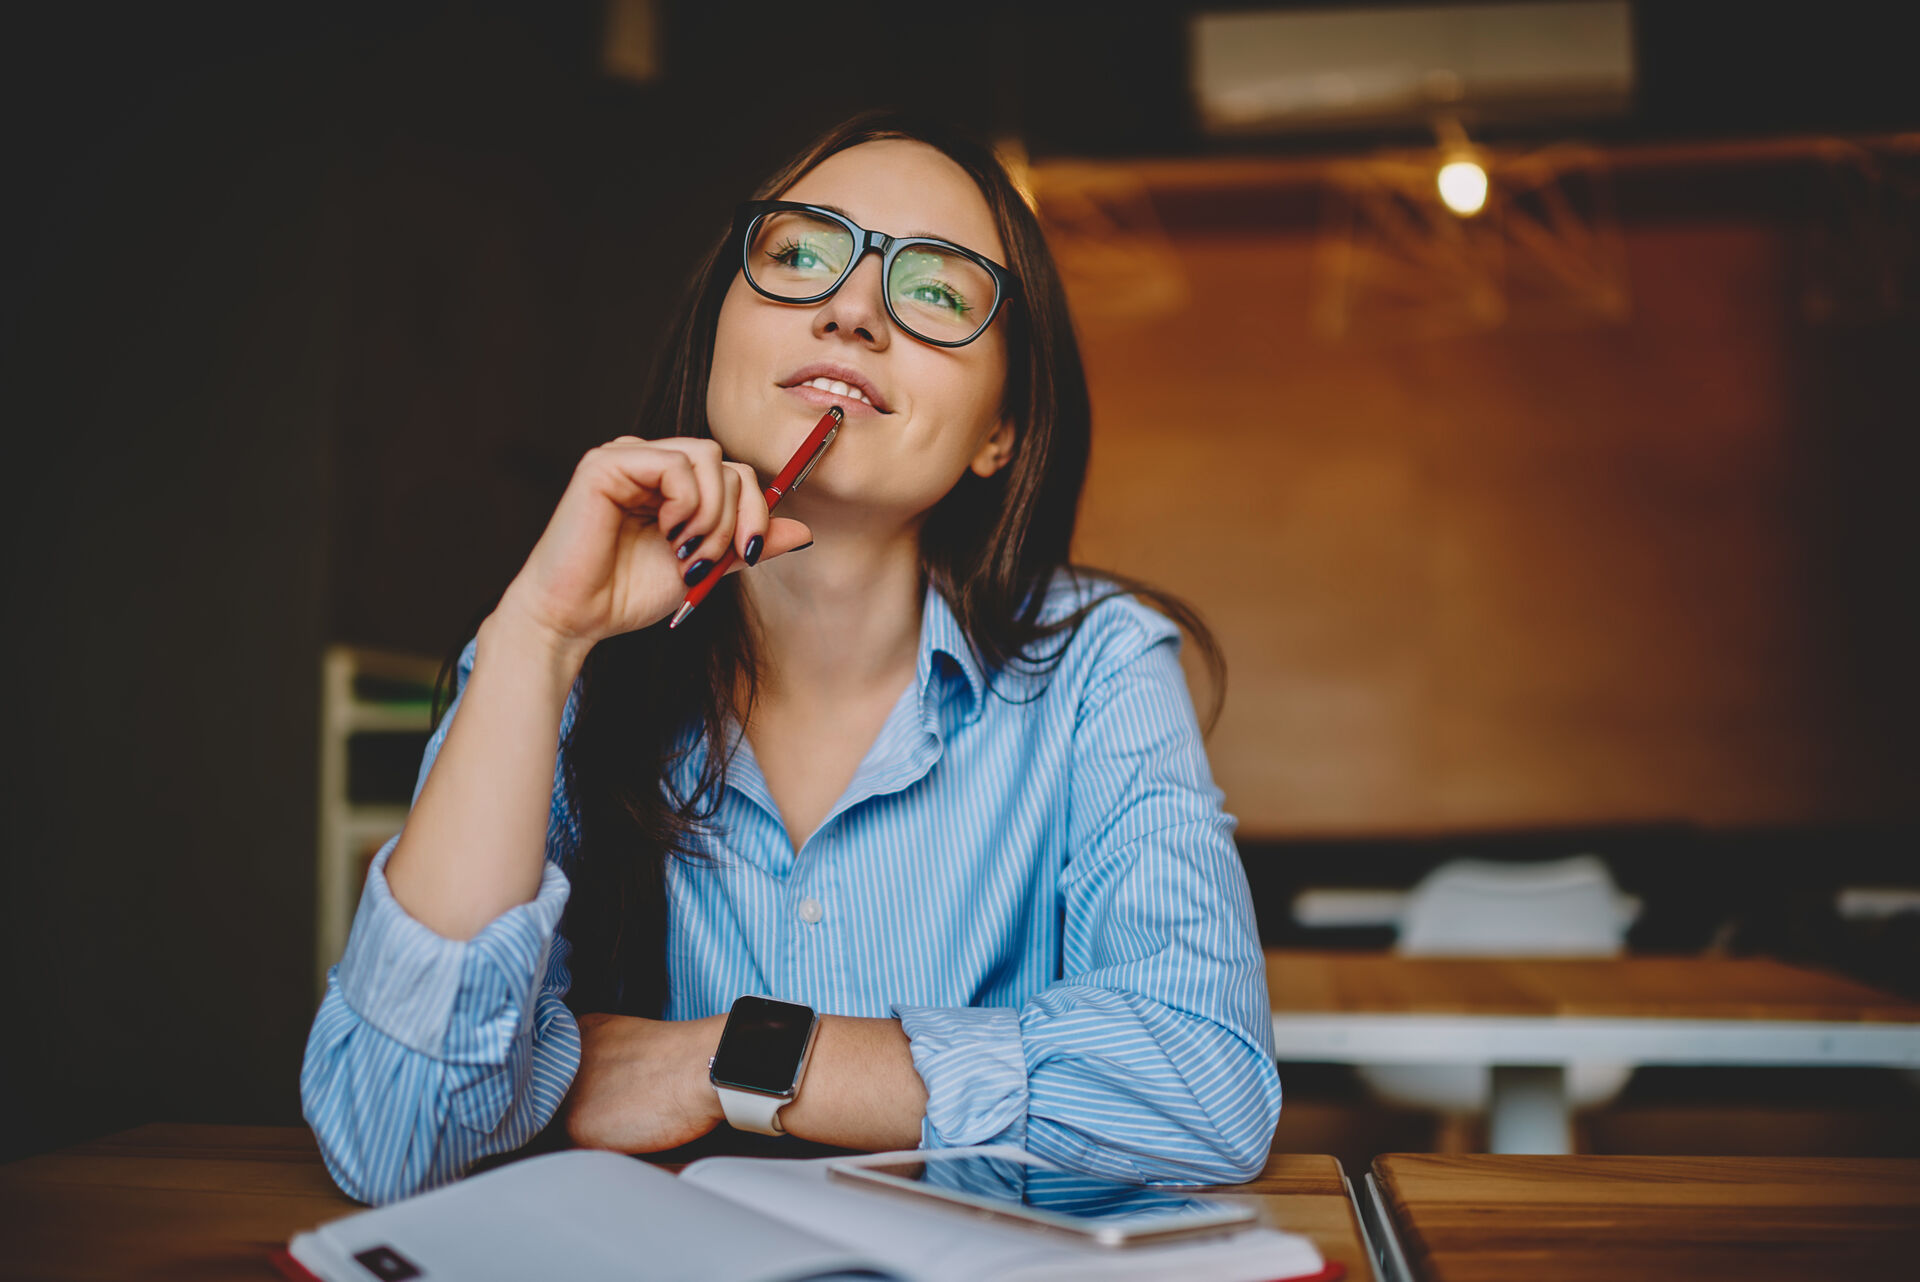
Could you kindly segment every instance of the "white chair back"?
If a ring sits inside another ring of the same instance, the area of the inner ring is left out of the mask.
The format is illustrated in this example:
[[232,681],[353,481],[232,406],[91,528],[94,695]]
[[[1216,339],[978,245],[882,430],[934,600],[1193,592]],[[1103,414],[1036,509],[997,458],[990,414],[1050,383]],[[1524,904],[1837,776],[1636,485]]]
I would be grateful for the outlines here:
[[1411,892],[1402,918],[1397,950],[1407,955],[1606,956],[1619,954],[1631,916],[1604,862],[1595,855],[1587,854],[1538,863],[1504,863],[1467,859],[1450,860],[1426,876]]
[[[1597,855],[1585,854],[1551,861],[1518,864],[1458,858],[1435,868],[1413,888],[1404,907],[1396,950],[1406,955],[1617,956],[1639,907],[1637,901],[1621,895],[1604,862]],[[1397,1104],[1456,1113],[1484,1110],[1490,1091],[1490,1066],[1469,1064],[1362,1065],[1358,1073],[1378,1095]],[[1584,1062],[1567,1065],[1566,1092],[1574,1107],[1592,1107],[1610,1100],[1624,1085],[1634,1067],[1628,1062]]]

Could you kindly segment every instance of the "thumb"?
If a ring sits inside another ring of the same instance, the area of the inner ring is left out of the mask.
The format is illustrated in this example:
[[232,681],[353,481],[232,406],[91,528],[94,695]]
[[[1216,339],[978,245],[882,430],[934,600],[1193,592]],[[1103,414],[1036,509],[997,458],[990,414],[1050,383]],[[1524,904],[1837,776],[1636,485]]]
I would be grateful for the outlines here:
[[[765,547],[758,563],[762,564],[781,555],[812,545],[813,534],[809,527],[801,521],[776,516],[770,518]],[[737,558],[728,568],[727,573],[734,573],[748,568],[743,561]]]

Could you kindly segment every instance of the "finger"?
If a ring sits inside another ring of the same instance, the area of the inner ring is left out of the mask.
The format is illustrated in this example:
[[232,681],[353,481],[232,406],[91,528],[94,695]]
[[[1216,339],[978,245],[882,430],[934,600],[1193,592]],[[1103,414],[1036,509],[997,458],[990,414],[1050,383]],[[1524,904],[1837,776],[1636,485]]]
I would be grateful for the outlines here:
[[713,531],[719,521],[725,495],[721,452],[718,444],[710,440],[687,438],[672,438],[653,445],[683,455],[692,467],[699,486],[698,504],[688,508],[661,509],[660,522],[664,535],[672,542],[681,560],[690,560],[702,541]]
[[[762,565],[775,558],[811,546],[813,539],[812,531],[803,522],[775,515],[771,518],[764,548],[758,562]],[[728,568],[728,574],[748,568],[743,561],[736,560]]]
[[691,460],[682,452],[629,445],[608,445],[587,452],[575,473],[626,513],[651,518],[674,509],[696,510],[701,499],[698,478]]
[[733,537],[733,548],[747,565],[755,564],[763,556],[770,513],[764,495],[759,488],[757,476],[748,464],[731,462],[725,465],[738,473],[741,483],[738,495]]
[[688,563],[689,574],[703,562],[709,567],[723,557],[732,543],[742,484],[738,472],[723,465],[720,470],[722,493],[719,517],[710,532],[700,538],[696,550],[689,556],[682,556]]

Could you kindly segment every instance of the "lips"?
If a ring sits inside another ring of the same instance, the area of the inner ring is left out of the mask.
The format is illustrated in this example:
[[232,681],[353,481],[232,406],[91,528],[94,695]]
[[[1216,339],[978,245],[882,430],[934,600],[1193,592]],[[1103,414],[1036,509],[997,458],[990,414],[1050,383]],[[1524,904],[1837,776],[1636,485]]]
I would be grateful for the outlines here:
[[840,396],[851,396],[871,406],[871,400],[863,389],[857,385],[850,385],[844,381],[832,380],[821,375],[801,385],[828,391]]
[[817,362],[802,368],[779,382],[780,387],[801,393],[803,399],[820,404],[843,404],[851,412],[857,412],[854,407],[882,414],[891,413],[891,406],[868,377],[850,366]]

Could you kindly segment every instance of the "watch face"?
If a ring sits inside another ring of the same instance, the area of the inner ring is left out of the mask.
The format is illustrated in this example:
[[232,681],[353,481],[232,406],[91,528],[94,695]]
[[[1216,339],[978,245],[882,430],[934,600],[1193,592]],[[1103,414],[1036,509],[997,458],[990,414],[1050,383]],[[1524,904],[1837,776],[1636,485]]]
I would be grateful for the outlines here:
[[814,1020],[814,1012],[806,1006],[746,995],[736,1000],[709,1073],[714,1084],[776,1095],[791,1092]]

